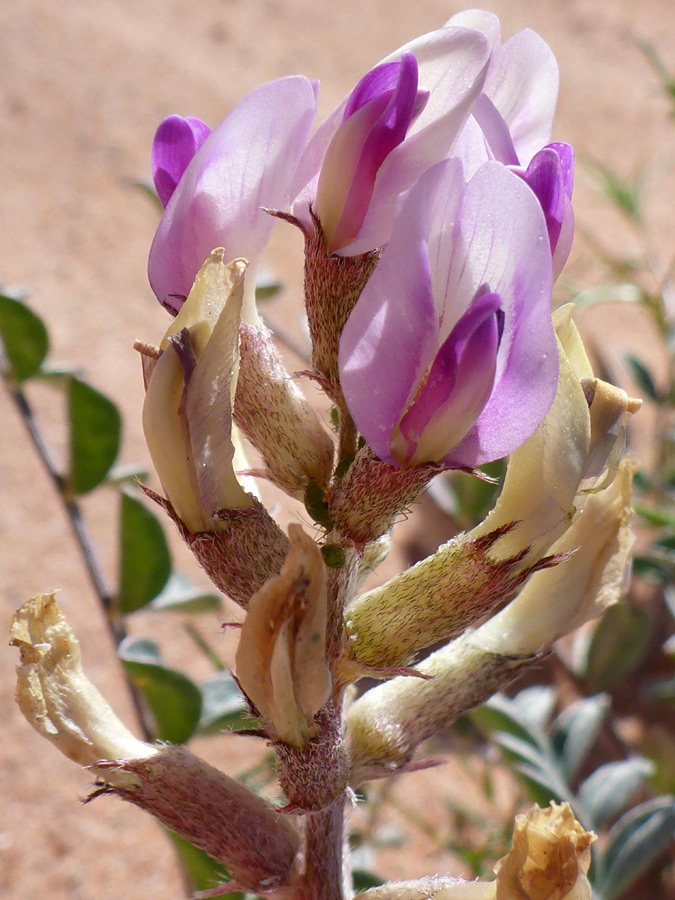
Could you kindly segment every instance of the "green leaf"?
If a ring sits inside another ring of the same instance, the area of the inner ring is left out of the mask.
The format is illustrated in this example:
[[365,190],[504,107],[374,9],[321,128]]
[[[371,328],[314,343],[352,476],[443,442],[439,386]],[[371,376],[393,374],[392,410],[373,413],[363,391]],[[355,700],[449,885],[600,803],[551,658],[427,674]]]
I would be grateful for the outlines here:
[[70,469],[69,478],[70,486],[75,494],[85,494],[97,487],[104,479],[118,456],[121,437],[121,416],[114,403],[98,391],[80,379],[72,377],[69,382],[67,395],[68,405],[70,456]]
[[638,386],[647,397],[656,402],[660,402],[661,398],[660,394],[655,385],[650,371],[644,363],[632,354],[626,354],[625,359]]
[[654,766],[649,760],[638,757],[605,764],[595,771],[580,785],[578,800],[585,813],[588,822],[593,829],[600,829],[607,825],[626,806],[637,789],[644,784],[653,772]]
[[198,729],[199,735],[212,735],[220,733],[224,730],[242,727],[251,728],[255,723],[248,711],[248,707],[241,691],[233,678],[226,673],[220,672],[201,684],[202,697],[202,711]]
[[609,832],[605,853],[600,857],[594,895],[595,900],[612,900],[624,892],[651,864],[675,838],[675,801],[673,797],[665,796],[652,799],[635,807],[624,815]]
[[316,482],[309,481],[306,487],[304,495],[304,506],[314,522],[326,528],[330,528],[330,518],[328,505],[324,491]]
[[222,597],[218,594],[203,590],[196,587],[184,576],[176,572],[172,572],[163,590],[152,600],[150,607],[153,611],[162,612],[199,613],[217,611],[222,607]]
[[672,512],[662,509],[655,509],[636,503],[634,506],[635,513],[651,524],[659,526],[668,525],[666,526],[675,527],[675,517]]
[[4,346],[8,372],[17,382],[24,381],[37,373],[46,357],[49,349],[49,339],[47,330],[41,319],[20,300],[4,295],[0,295],[0,337]]
[[162,526],[157,517],[137,498],[126,491],[120,493],[119,556],[119,580],[118,609],[123,614],[129,614],[145,606],[158,596],[166,586],[171,573],[171,557]]
[[[224,867],[204,852],[173,832],[167,830],[166,832],[174,847],[182,868],[190,884],[190,894],[202,891],[214,890],[219,884],[230,880],[230,875]],[[244,895],[237,892],[209,895],[215,898],[230,898],[230,900],[244,900]]]
[[370,888],[379,887],[385,883],[383,879],[378,875],[368,870],[361,868],[356,868],[352,870],[352,876],[353,886],[355,891],[364,891]]
[[648,647],[652,628],[651,618],[648,614],[625,603],[616,603],[608,608],[595,628],[587,650],[585,678],[593,691],[607,690],[618,684],[632,672],[642,659]]
[[264,269],[260,269],[257,274],[255,292],[256,302],[263,302],[272,298],[278,294],[283,288],[283,284],[276,279],[268,272]]
[[585,698],[570,705],[556,720],[553,727],[552,738],[553,747],[559,759],[561,768],[567,780],[573,779],[584,762],[590,750],[597,739],[602,724],[606,717],[610,707],[610,700],[607,695],[601,694],[589,698]]
[[113,466],[108,473],[106,480],[109,484],[116,486],[124,486],[128,485],[135,487],[138,481],[143,482],[148,480],[150,476],[149,470],[136,464],[122,464]]
[[130,678],[143,695],[153,716],[157,728],[156,739],[176,744],[185,743],[195,732],[201,715],[202,695],[198,687],[184,674],[161,664],[161,656],[158,646],[151,641],[127,638],[119,645],[118,654]]
[[321,552],[325,565],[329,568],[341,568],[345,565],[346,557],[344,548],[337,544],[328,543],[321,547]]

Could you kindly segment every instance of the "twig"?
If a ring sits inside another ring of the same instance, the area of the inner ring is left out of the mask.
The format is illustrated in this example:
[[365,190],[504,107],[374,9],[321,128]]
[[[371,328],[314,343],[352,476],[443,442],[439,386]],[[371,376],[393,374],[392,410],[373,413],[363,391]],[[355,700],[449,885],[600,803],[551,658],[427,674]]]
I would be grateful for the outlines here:
[[[4,367],[0,366],[7,387],[41,461],[60,497],[95,594],[105,614],[106,623],[116,649],[128,634],[122,618],[116,611],[114,597],[108,586],[97,556],[89,530],[84,520],[78,503],[68,492],[67,482],[57,469],[38,424],[32,408],[21,386],[13,382],[4,371]],[[125,678],[141,731],[146,741],[153,741],[153,730],[152,723],[139,691],[125,672]]]

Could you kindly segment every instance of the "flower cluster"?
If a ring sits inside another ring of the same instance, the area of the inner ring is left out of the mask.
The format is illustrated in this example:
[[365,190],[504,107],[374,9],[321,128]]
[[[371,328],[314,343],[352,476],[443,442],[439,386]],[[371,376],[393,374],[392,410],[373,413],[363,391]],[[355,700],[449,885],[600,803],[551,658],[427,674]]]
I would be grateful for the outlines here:
[[[165,210],[150,252],[149,278],[160,302],[177,312],[205,259],[215,247],[223,247],[225,259],[247,258],[243,320],[256,321],[253,299],[256,269],[274,224],[270,211],[289,216],[311,237],[319,236],[327,269],[323,281],[331,282],[330,263],[383,253],[374,274],[350,300],[331,337],[337,348],[313,358],[319,374],[331,380],[332,396],[343,402],[356,427],[381,460],[403,467],[440,462],[447,466],[472,467],[508,454],[532,434],[553,400],[557,381],[557,355],[550,314],[552,284],[569,252],[573,228],[571,205],[573,154],[569,145],[549,142],[558,82],[556,60],[540,37],[527,29],[501,44],[498,20],[492,14],[473,11],[454,16],[443,28],[414,40],[371,69],[310,137],[316,102],[316,87],[300,76],[278,79],[248,94],[212,132],[197,119],[172,116],[159,126],[153,148],[153,174]],[[330,306],[342,303],[325,284],[307,303],[311,329],[333,321]]]
[[[502,43],[497,17],[474,9],[404,46],[372,68],[314,132],[317,87],[302,76],[282,77],[251,92],[212,130],[198,119],[171,116],[158,127],[152,151],[153,177],[164,211],[149,254],[149,279],[156,296],[174,316],[158,348],[139,344],[146,383],[143,427],[164,496],[147,491],[167,511],[209,577],[245,611],[234,668],[258,734],[273,744],[286,811],[306,817],[302,825],[184,750],[139,746],[115,725],[107,741],[96,738],[109,712],[75,666],[58,666],[61,687],[51,684],[58,636],[76,646],[50,597],[41,596],[20,609],[12,637],[24,656],[20,699],[28,717],[71,757],[92,764],[110,791],[148,810],[231,869],[234,889],[294,900],[342,900],[342,814],[351,790],[370,778],[386,777],[410,765],[420,744],[541,657],[553,643],[621,597],[633,544],[628,522],[632,465],[621,458],[627,420],[640,404],[594,376],[568,306],[552,311],[552,288],[569,254],[574,226],[571,203],[574,157],[570,145],[550,141],[559,72],[545,41],[528,29]],[[359,594],[366,574],[387,555],[392,526],[433,477],[447,468],[467,470],[509,456],[501,498],[485,520],[384,584]],[[466,887],[440,879],[384,887],[363,898],[520,897],[532,878],[545,881],[546,897],[586,897],[589,841],[567,809],[518,823],[514,853],[503,860],[495,882]],[[312,348],[309,374],[331,400],[334,434],[322,421],[287,370],[255,306],[256,273],[273,227],[281,219],[299,229],[305,241],[305,305]],[[317,526],[314,537],[296,523],[283,532],[250,486],[250,475],[264,476],[304,506]],[[383,680],[344,710],[345,690],[365,674]],[[256,450],[261,467],[251,470],[242,452],[243,438]]]

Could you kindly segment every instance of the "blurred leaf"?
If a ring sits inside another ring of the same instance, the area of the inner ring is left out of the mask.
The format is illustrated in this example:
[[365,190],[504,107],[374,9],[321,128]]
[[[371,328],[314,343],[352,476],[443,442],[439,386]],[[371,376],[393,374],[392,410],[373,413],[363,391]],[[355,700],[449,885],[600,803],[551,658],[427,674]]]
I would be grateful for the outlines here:
[[351,871],[354,891],[364,891],[370,888],[377,887],[385,883],[381,877],[374,873],[368,870],[360,868],[356,868]]
[[513,707],[519,711],[526,721],[530,723],[532,728],[543,732],[548,725],[557,703],[557,697],[554,689],[546,686],[533,686],[520,691],[512,700]]
[[116,459],[119,452],[121,433],[121,415],[113,402],[91,386],[77,378],[71,376],[67,393],[68,405],[70,460],[69,484],[75,494],[85,494],[97,487],[105,478]]
[[651,374],[647,366],[640,360],[632,354],[626,354],[625,359],[638,386],[645,395],[655,402],[660,402],[661,398],[660,394],[655,385]]
[[671,116],[675,117],[675,77],[670,74],[655,48],[649,41],[642,39],[637,42],[660,81],[663,91],[672,103]]
[[267,301],[277,295],[283,288],[283,284],[276,279],[272,277],[270,273],[263,268],[258,271],[256,282],[255,293],[256,301],[261,302]]
[[129,614],[147,605],[163,591],[170,577],[172,565],[170,553],[160,521],[138,498],[123,490],[120,496],[119,557],[119,583],[118,608],[121,613]]
[[151,602],[150,607],[153,611],[162,612],[198,613],[216,611],[222,607],[222,598],[219,594],[202,590],[196,587],[184,576],[177,572],[172,572],[169,577],[163,590]]
[[508,734],[498,733],[493,736],[496,743],[500,746],[512,768],[523,777],[533,800],[538,803],[546,804],[552,800],[573,802],[573,796],[565,781],[554,757],[527,742]]
[[118,654],[130,678],[143,695],[153,716],[157,728],[156,739],[176,744],[185,743],[195,732],[201,715],[202,695],[198,687],[183,673],[162,665],[159,648],[152,641],[127,638],[119,645]]
[[605,853],[600,857],[595,883],[594,900],[612,900],[617,897],[636,880],[667,847],[675,837],[675,800],[668,796],[655,798],[638,805],[624,815],[609,832]]
[[455,472],[447,477],[454,497],[455,513],[467,527],[480,521],[493,506],[500,489],[500,485],[505,471],[505,460],[499,460],[481,467],[480,471],[487,475],[487,480],[469,473]]
[[653,763],[638,756],[630,759],[609,763],[600,767],[581,784],[578,796],[579,802],[586,813],[589,824],[594,828],[599,829],[609,824],[621,810],[625,808],[637,789],[643,785],[653,772]]
[[[24,381],[37,373],[49,350],[49,339],[47,330],[41,319],[20,300],[0,293],[0,337],[4,346],[8,373],[18,382]],[[5,364],[0,357],[0,364]]]
[[593,691],[610,689],[630,674],[640,662],[648,646],[652,627],[651,619],[648,614],[623,602],[614,604],[608,608],[596,626],[587,651],[585,679]]
[[198,733],[202,735],[212,735],[217,734],[227,729],[234,729],[238,727],[253,727],[255,723],[248,711],[248,707],[241,691],[234,679],[226,673],[222,672],[201,683],[202,699],[202,711],[198,729]]
[[648,556],[637,555],[633,559],[633,565],[632,567],[633,575],[654,581],[658,581],[666,583],[670,580],[670,573],[667,567],[657,560]]
[[653,681],[646,687],[644,692],[650,699],[662,701],[671,701],[675,700],[675,676],[672,677]]
[[595,176],[599,186],[609,200],[629,219],[639,226],[643,223],[642,208],[642,176],[637,176],[632,182],[622,177],[619,173],[602,163],[596,161],[588,165]]
[[655,509],[636,503],[634,507],[635,512],[643,519],[651,524],[659,526],[667,525],[675,528],[675,516],[671,511],[661,508]]
[[[219,884],[230,880],[230,875],[224,867],[198,848],[173,832],[167,829],[166,832],[175,849],[183,871],[189,882],[191,894],[200,891],[213,890]],[[230,900],[244,900],[244,894],[235,892],[211,895],[214,898],[230,898]]]
[[547,737],[539,727],[533,727],[532,721],[514,701],[501,694],[496,694],[485,703],[470,713],[470,719],[486,734],[501,733],[508,734],[525,741],[542,750],[548,745]]
[[552,744],[559,758],[561,767],[567,780],[573,779],[585,761],[589,752],[596,741],[601,727],[609,711],[610,701],[607,695],[601,694],[593,697],[583,699],[569,706],[555,721],[552,734]]
[[123,465],[116,465],[109,471],[106,479],[108,483],[117,486],[121,486],[129,484],[136,487],[136,482],[143,482],[148,480],[150,474],[148,470],[136,464],[125,464]]
[[644,292],[639,286],[629,282],[617,284],[612,283],[600,285],[582,290],[574,296],[574,302],[577,309],[589,307],[601,303],[613,302],[640,303],[644,301]]

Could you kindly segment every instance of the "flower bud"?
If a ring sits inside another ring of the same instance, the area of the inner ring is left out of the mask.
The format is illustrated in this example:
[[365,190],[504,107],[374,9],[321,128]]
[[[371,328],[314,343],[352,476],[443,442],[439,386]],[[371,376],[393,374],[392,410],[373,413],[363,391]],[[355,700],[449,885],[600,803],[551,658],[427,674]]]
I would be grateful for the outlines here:
[[136,759],[156,756],[157,749],[135,738],[121,722],[95,686],[89,681],[82,668],[79,642],[56,603],[53,592],[35,596],[21,606],[14,615],[10,629],[11,645],[19,648],[22,663],[17,667],[16,701],[29,723],[71,760],[83,766],[94,766],[101,759]]
[[236,671],[240,685],[277,740],[302,749],[317,730],[313,719],[329,698],[332,682],[326,659],[326,633],[327,617],[326,572],[319,548],[299,525],[289,525],[290,549],[280,574],[266,583],[259,592],[252,597],[247,615],[242,627],[236,658]]
[[334,450],[332,441],[320,422],[318,416],[286,370],[266,326],[242,323],[240,327],[240,360],[234,406],[234,420],[246,437],[262,455],[268,477],[291,496],[302,497],[309,481],[313,482],[325,488],[332,470]]

